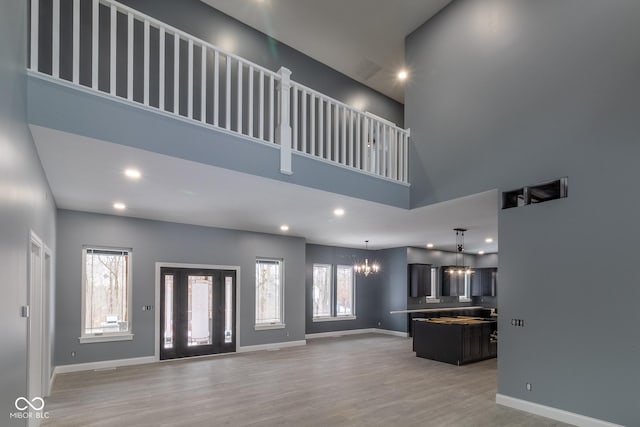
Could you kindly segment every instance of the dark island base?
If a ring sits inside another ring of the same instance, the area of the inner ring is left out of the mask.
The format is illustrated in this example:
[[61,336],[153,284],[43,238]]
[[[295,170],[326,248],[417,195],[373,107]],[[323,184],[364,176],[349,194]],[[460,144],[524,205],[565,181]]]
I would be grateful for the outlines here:
[[458,317],[456,318],[422,319],[414,319],[414,327],[413,346],[416,356],[456,365],[461,365],[497,357],[497,343],[491,339],[492,334],[497,328],[496,320]]

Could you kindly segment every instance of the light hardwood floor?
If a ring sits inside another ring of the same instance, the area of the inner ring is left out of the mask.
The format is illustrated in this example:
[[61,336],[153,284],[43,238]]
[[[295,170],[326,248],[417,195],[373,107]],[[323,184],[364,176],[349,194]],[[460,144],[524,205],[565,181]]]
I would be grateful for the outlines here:
[[496,405],[496,359],[459,367],[414,357],[409,339],[381,335],[367,334],[346,337],[309,340],[306,346],[283,349],[119,368],[115,370],[72,373],[57,376],[52,394],[45,402],[50,415],[43,426],[365,426],[393,425],[400,426],[564,426],[564,424]]

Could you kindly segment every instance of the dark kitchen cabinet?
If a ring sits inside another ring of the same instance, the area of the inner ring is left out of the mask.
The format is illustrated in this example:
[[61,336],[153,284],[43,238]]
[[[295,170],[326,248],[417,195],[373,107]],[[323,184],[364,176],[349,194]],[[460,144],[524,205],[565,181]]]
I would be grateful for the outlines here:
[[476,268],[471,278],[471,296],[497,296],[497,268]]
[[431,264],[408,264],[408,276],[409,296],[414,298],[419,297],[431,296]]

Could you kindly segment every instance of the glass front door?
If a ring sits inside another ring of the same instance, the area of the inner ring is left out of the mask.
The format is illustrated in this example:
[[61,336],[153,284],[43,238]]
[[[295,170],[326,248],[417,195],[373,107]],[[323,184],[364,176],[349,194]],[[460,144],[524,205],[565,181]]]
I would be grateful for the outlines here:
[[163,360],[183,357],[231,352],[235,351],[235,271],[225,270],[206,270],[161,268],[161,326],[160,355]]

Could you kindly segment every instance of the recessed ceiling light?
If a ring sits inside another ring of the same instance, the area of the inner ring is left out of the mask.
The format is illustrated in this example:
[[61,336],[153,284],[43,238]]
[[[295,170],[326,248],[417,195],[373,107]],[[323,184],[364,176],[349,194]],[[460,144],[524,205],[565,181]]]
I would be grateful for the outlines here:
[[289,230],[289,226],[287,225],[281,225],[280,228],[281,231],[287,231]]
[[485,251],[482,251],[482,250],[477,253],[480,255],[484,255],[485,253]]
[[333,212],[335,216],[343,216],[345,213],[344,209],[340,208],[336,208]]
[[406,70],[401,70],[398,74],[397,76],[399,80],[406,80],[408,76],[408,74]]
[[138,179],[141,177],[141,173],[139,170],[135,169],[126,169],[124,172],[125,176],[132,179]]
[[429,243],[425,246],[428,248],[433,248],[434,246],[434,244],[433,243]]
[[120,202],[117,202],[113,204],[113,208],[117,210],[124,210],[126,209],[126,205],[125,204]]
[[493,241],[493,239],[491,238],[486,238],[485,241],[487,243],[492,243]]

